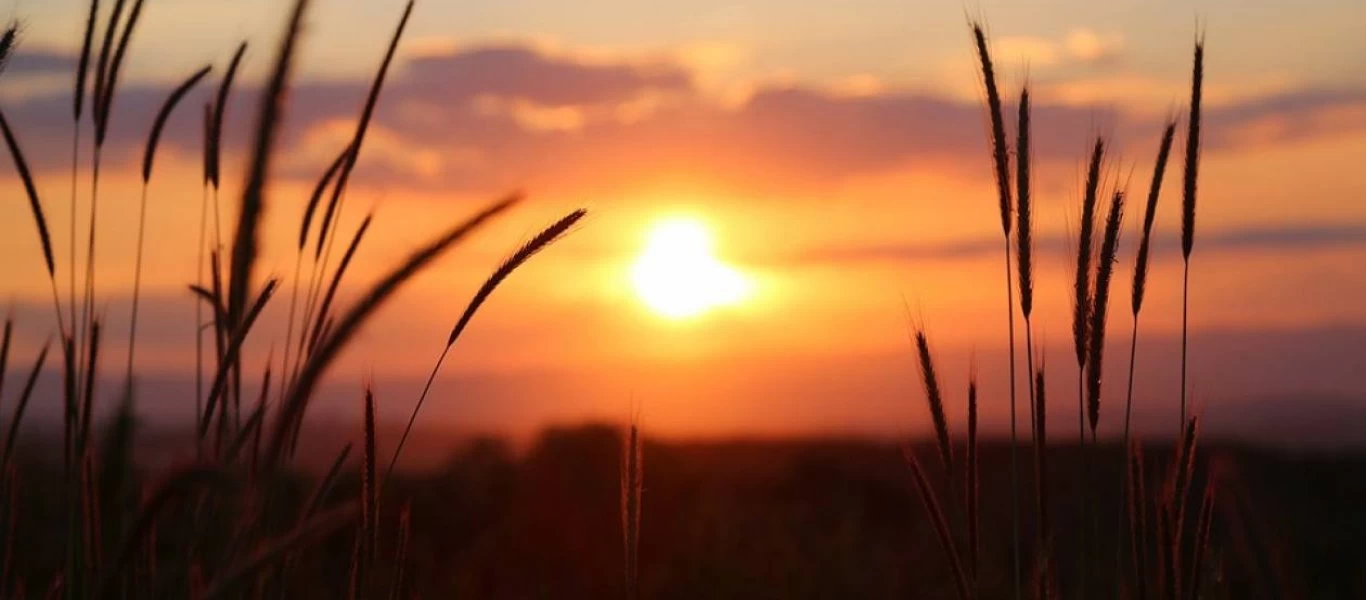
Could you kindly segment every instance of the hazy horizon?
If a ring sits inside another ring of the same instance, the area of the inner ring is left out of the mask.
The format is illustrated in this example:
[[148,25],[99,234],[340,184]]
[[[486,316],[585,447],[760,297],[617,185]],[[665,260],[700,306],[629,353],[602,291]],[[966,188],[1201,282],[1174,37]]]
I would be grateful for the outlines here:
[[[908,334],[913,321],[926,326],[941,358],[948,401],[960,423],[969,354],[977,353],[985,430],[999,432],[1006,421],[1000,235],[980,87],[962,7],[957,5],[833,4],[694,2],[686,9],[608,2],[587,16],[544,0],[485,6],[419,4],[358,165],[339,230],[348,235],[372,207],[377,219],[340,292],[341,305],[413,246],[497,194],[524,188],[530,202],[417,279],[380,313],[327,376],[329,412],[358,415],[361,381],[377,381],[383,418],[403,415],[469,294],[518,242],[572,207],[588,206],[590,218],[501,287],[453,352],[423,418],[444,426],[524,430],[544,423],[625,419],[634,400],[660,435],[838,431],[883,435],[929,431]],[[1366,400],[1366,268],[1366,177],[1357,166],[1366,142],[1366,47],[1353,25],[1366,20],[1366,6],[1335,0],[1303,4],[1202,2],[1178,11],[1163,3],[1058,1],[1046,14],[1003,2],[983,2],[968,13],[987,17],[1007,99],[1028,76],[1034,91],[1038,264],[1036,331],[1044,345],[1059,423],[1075,412],[1067,254],[1078,209],[1081,164],[1092,135],[1105,134],[1112,144],[1106,184],[1125,183],[1134,198],[1145,194],[1162,122],[1185,106],[1191,43],[1199,28],[1209,41],[1200,224],[1192,270],[1192,396],[1212,424],[1258,436],[1285,410]],[[274,2],[150,3],[128,59],[102,173],[98,312],[106,321],[103,376],[115,380],[125,359],[140,151],[152,114],[175,82],[210,60],[216,69],[170,121],[151,188],[138,369],[149,389],[192,373],[194,255],[201,197],[199,112],[241,37],[252,42],[229,114],[222,215],[228,230],[240,192],[242,152],[282,14]],[[258,274],[291,275],[298,217],[317,177],[351,134],[352,120],[402,3],[395,0],[348,7],[334,0],[313,11],[286,117]],[[71,133],[69,92],[83,5],[73,2],[17,3],[23,41],[0,82],[0,99],[29,155],[54,232],[60,282],[65,282]],[[1167,173],[1139,346],[1138,413],[1176,421],[1173,340],[1180,332],[1179,173]],[[39,249],[15,173],[6,165],[0,177],[14,200],[0,206],[0,252],[16,324],[12,366],[24,365],[55,328]],[[658,229],[681,223],[707,232],[718,267],[744,283],[729,296],[662,310],[632,275]],[[1139,210],[1131,208],[1116,273],[1101,431],[1116,430],[1131,322],[1127,302]],[[287,294],[268,308],[243,360],[254,382],[268,356],[281,357]],[[1326,407],[1292,435],[1309,444],[1338,424]],[[88,150],[82,149],[81,207],[88,203]],[[174,412],[165,399],[147,399],[145,410]],[[44,378],[39,398],[61,391]]]

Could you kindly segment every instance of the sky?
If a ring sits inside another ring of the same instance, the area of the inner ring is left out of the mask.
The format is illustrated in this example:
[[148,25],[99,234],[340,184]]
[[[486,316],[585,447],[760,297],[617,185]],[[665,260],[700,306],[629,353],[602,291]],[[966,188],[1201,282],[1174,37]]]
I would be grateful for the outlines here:
[[[1196,248],[1191,267],[1192,397],[1213,431],[1255,440],[1318,442],[1366,399],[1366,176],[1358,166],[1366,146],[1366,42],[1358,35],[1366,7],[1355,0],[1167,2],[789,2],[763,1],[418,2],[348,193],[340,227],[349,236],[369,210],[375,219],[338,295],[343,305],[419,244],[504,192],[524,189],[529,200],[416,279],[378,315],[330,374],[322,416],[355,417],[362,381],[373,380],[385,417],[404,416],[461,309],[486,275],[527,237],[575,207],[591,214],[571,235],[514,275],[476,319],[447,361],[423,420],[461,430],[516,431],[587,419],[623,421],[635,406],[659,435],[918,434],[929,428],[908,332],[918,323],[929,330],[958,428],[970,367],[982,383],[984,428],[1000,433],[1008,423],[1002,237],[990,170],[986,114],[967,21],[979,17],[988,25],[1008,111],[1027,80],[1033,99],[1038,269],[1035,332],[1062,420],[1076,416],[1068,284],[1086,150],[1096,134],[1110,140],[1105,186],[1145,197],[1164,120],[1184,117],[1196,32],[1207,36],[1205,121]],[[202,191],[199,118],[238,41],[250,43],[239,89],[229,104],[225,180],[219,203],[225,232],[240,196],[243,154],[286,7],[276,0],[149,0],[128,57],[101,168],[98,290],[111,379],[126,355],[143,142],[157,108],[175,84],[206,63],[216,69],[170,120],[149,192],[148,241],[136,366],[149,391],[143,411],[169,420],[188,413],[195,315],[187,284],[195,281]],[[298,223],[311,186],[350,137],[364,95],[403,7],[398,0],[317,0],[309,14],[271,187],[260,273],[292,277]],[[71,84],[87,5],[69,0],[11,0],[0,13],[21,23],[20,48],[0,78],[0,103],[33,164],[56,244],[60,282],[70,260]],[[1139,424],[1164,433],[1175,429],[1181,302],[1179,169],[1173,161],[1159,205],[1154,262],[1140,331],[1135,400]],[[0,161],[0,247],[5,294],[16,316],[16,360],[27,361],[55,327],[37,237],[14,169]],[[1127,302],[1140,207],[1127,213],[1111,314],[1102,430],[1117,431],[1132,322]],[[289,298],[282,293],[261,318],[265,332],[247,346],[249,365],[281,355]],[[89,119],[81,151],[80,214],[89,206]],[[691,255],[665,260],[672,230]]]

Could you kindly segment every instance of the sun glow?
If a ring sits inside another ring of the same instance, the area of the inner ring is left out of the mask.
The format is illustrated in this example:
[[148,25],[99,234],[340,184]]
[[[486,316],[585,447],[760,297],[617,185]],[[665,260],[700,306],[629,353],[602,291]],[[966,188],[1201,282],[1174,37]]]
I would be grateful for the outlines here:
[[631,276],[636,293],[647,306],[662,316],[674,319],[696,316],[714,308],[741,303],[752,294],[752,283],[739,271],[714,257],[711,236],[705,225],[697,220],[678,218],[660,222],[649,231],[645,248],[632,267]]

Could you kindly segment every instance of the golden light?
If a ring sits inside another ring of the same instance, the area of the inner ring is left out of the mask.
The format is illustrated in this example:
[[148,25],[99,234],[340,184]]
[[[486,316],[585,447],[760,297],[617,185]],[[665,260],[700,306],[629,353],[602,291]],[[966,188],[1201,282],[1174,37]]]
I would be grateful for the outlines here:
[[656,313],[672,319],[681,319],[698,315],[718,307],[740,303],[751,295],[753,287],[748,278],[715,257],[710,233],[704,224],[694,219],[675,218],[659,222],[648,232],[646,246],[631,268],[632,283],[639,298]]

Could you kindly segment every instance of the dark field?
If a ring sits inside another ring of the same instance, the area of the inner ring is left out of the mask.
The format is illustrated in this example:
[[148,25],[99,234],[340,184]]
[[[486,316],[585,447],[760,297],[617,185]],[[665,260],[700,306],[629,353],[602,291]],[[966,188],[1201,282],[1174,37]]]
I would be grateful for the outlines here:
[[[952,596],[951,574],[897,448],[891,444],[833,440],[702,443],[645,443],[639,595],[650,598],[932,598]],[[609,427],[546,430],[522,453],[492,438],[467,444],[433,472],[396,481],[381,500],[377,570],[386,583],[393,578],[401,513],[407,512],[412,528],[401,577],[414,598],[602,598],[623,596],[623,553],[620,481],[621,435]],[[1213,473],[1219,490],[1201,597],[1206,598],[1366,598],[1366,456],[1295,455],[1213,445],[1199,449],[1197,472]],[[181,597],[173,573],[198,572],[218,562],[205,559],[232,546],[236,529],[293,522],[293,506],[310,493],[312,481],[277,481],[277,507],[259,505],[249,491],[236,487],[170,507],[152,541],[156,560],[139,565],[140,576],[161,572],[147,597]],[[38,598],[61,566],[64,528],[54,479],[39,482],[34,473],[60,474],[30,461],[24,464],[12,574]],[[980,598],[1009,597],[1008,446],[987,444],[982,447],[982,537]],[[1056,443],[1049,450],[1055,476],[1050,482],[1057,589],[1070,598],[1081,563],[1080,465],[1075,448]],[[261,577],[285,577],[288,598],[345,598],[355,530],[352,526],[301,552],[287,573],[271,570]],[[1100,495],[1090,561],[1093,595],[1112,596],[1118,447],[1102,447],[1091,472],[1091,493]],[[939,487],[961,548],[964,521],[928,446],[916,450]],[[359,494],[355,455],[333,493],[333,502]],[[1145,453],[1151,484],[1160,479],[1169,451],[1152,445]],[[243,509],[236,520],[209,520],[229,505]],[[117,544],[105,539],[104,557],[116,554]],[[1031,476],[1023,478],[1029,499],[1033,497]],[[134,476],[150,486],[157,474]]]

